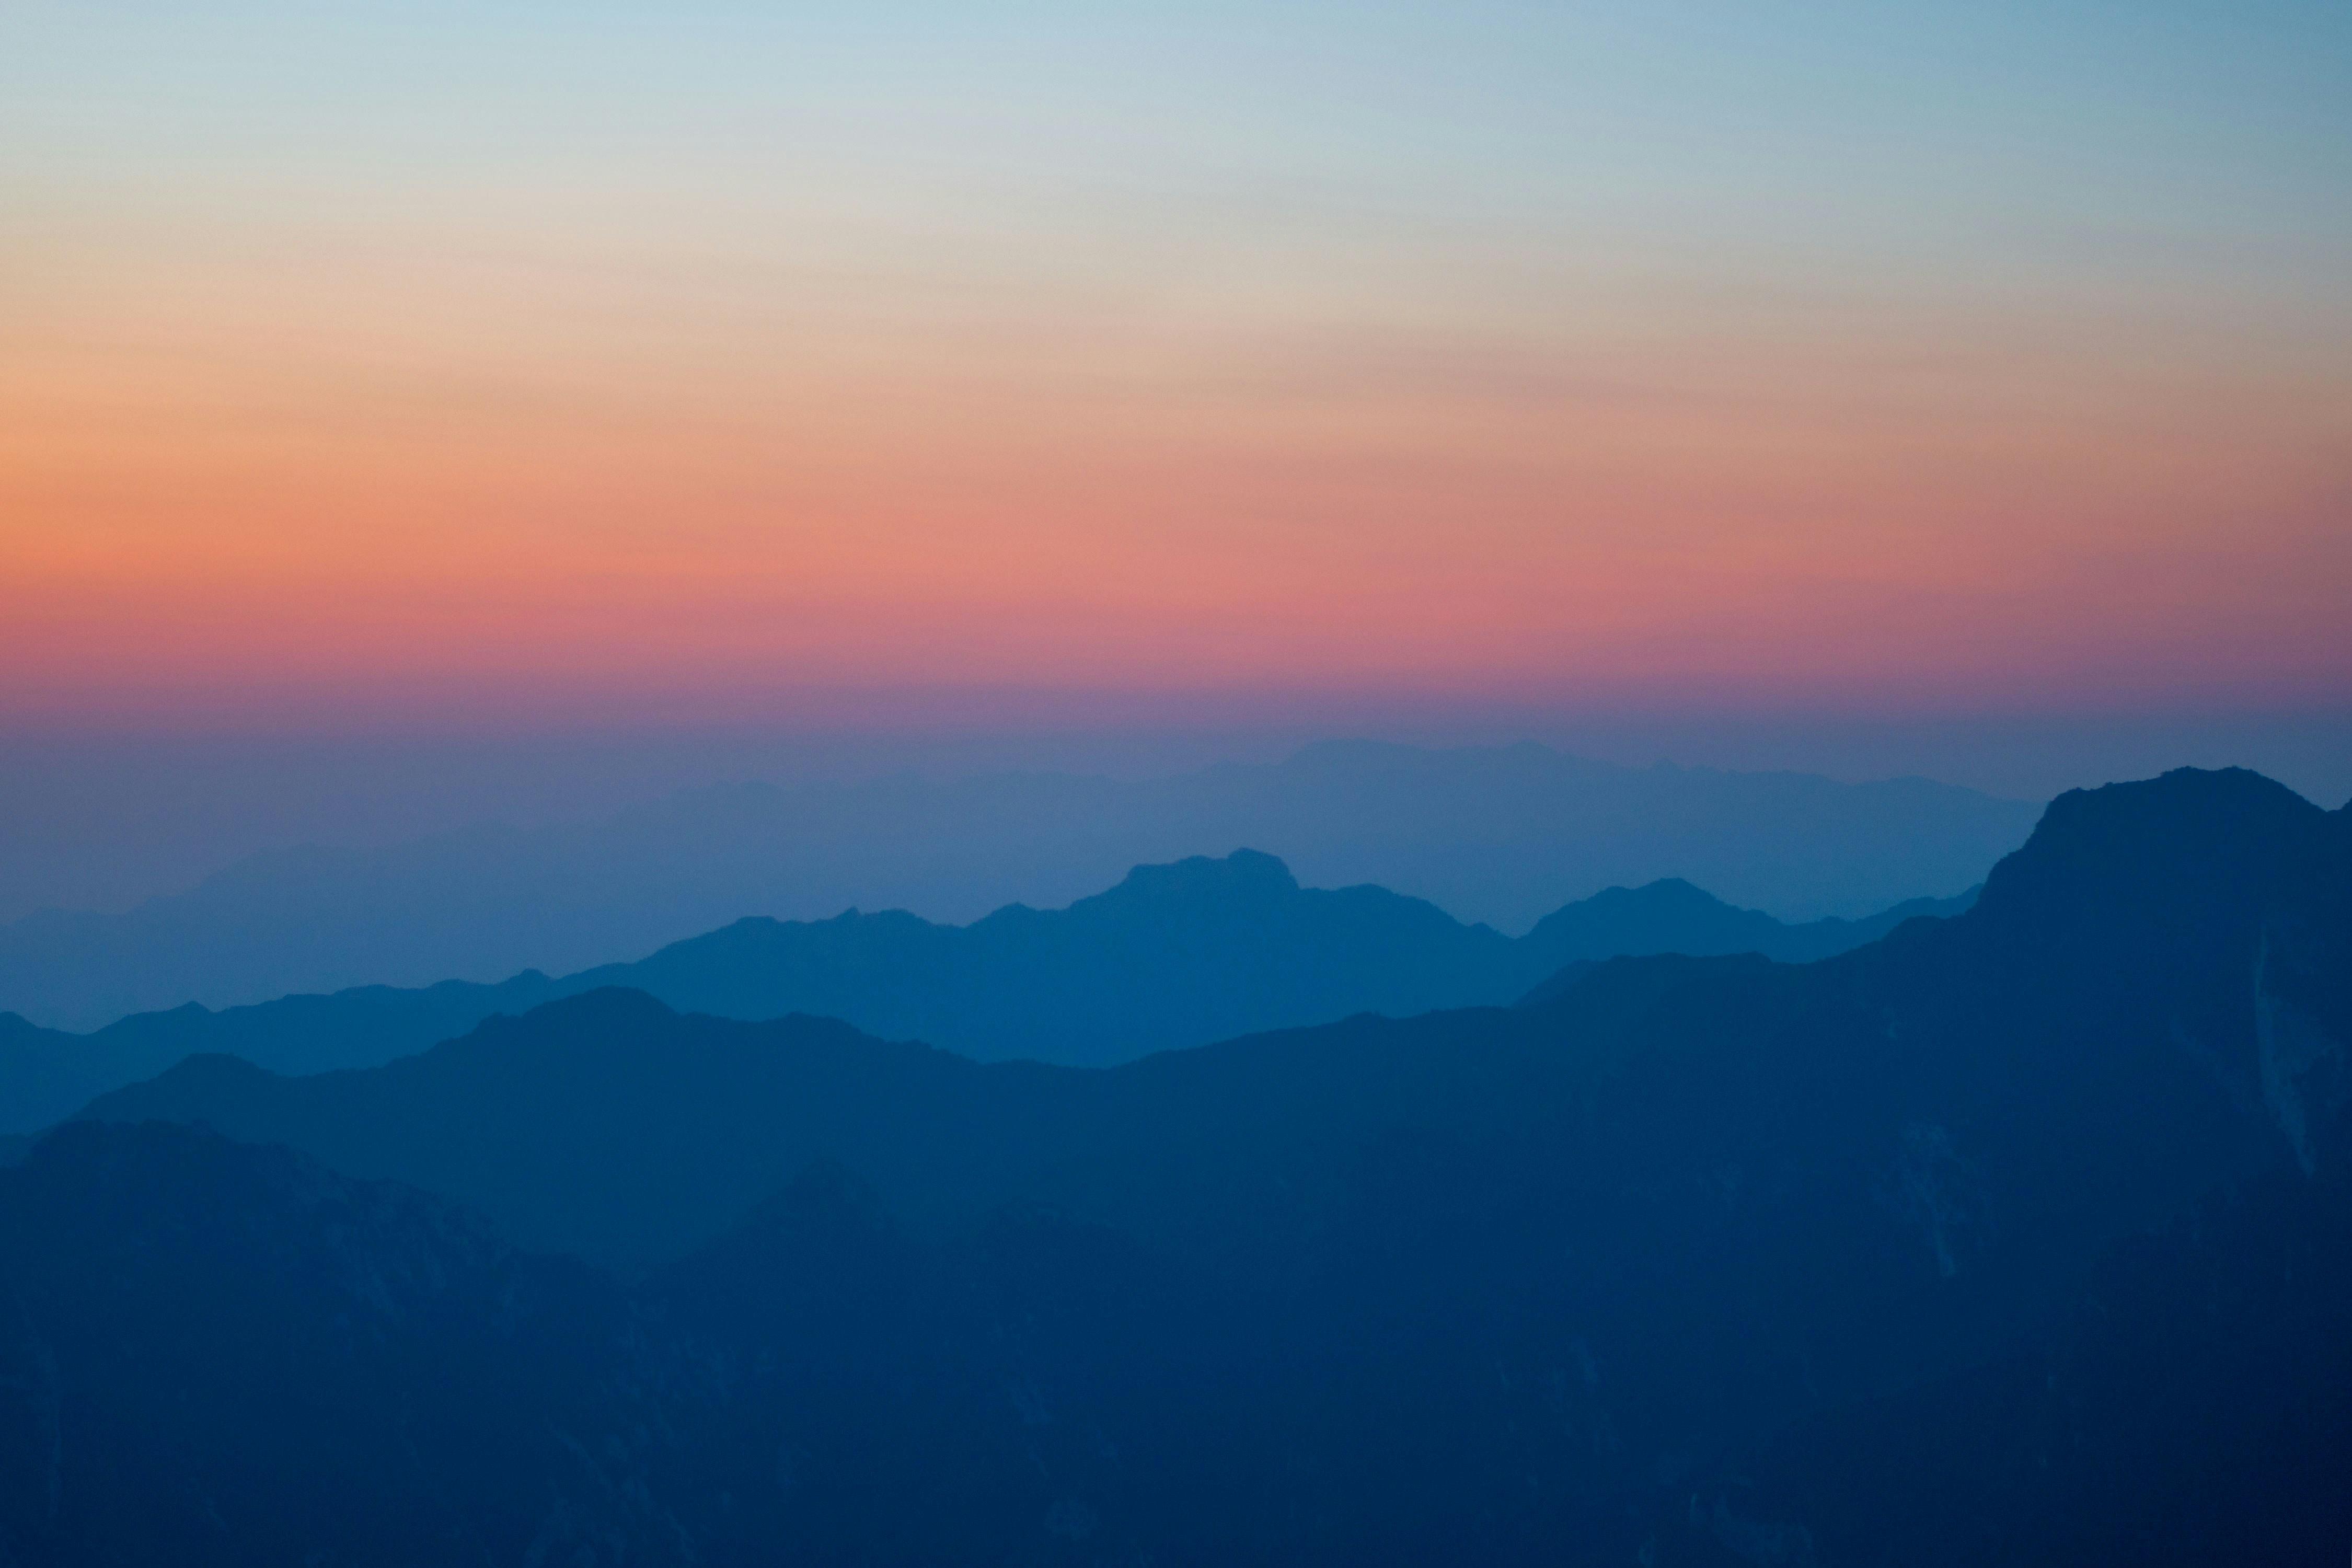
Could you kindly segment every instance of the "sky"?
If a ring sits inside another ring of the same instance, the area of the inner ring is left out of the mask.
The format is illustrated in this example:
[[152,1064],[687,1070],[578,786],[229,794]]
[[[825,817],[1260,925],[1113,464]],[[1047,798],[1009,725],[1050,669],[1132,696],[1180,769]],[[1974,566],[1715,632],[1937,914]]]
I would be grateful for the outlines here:
[[268,4],[12,3],[0,15],[0,725],[186,731],[986,721],[1115,725],[1180,709],[1198,721],[1460,704],[1549,712],[2069,715],[2352,710],[2352,7],[2298,4]]

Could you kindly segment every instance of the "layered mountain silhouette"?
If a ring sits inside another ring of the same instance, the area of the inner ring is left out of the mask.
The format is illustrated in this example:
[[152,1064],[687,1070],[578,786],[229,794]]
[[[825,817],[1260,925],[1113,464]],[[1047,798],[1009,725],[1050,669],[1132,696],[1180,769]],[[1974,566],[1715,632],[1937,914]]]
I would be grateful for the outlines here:
[[1683,876],[1735,903],[1797,921],[1860,916],[1909,898],[1969,887],[2030,831],[2037,807],[1917,779],[1851,785],[1811,775],[1613,766],[1533,746],[1430,751],[1367,742],[1331,742],[1271,765],[1227,765],[1139,783],[1046,773],[776,786],[754,783],[690,792],[598,823],[528,831],[487,826],[386,848],[290,847],[245,858],[189,890],[115,915],[45,911],[0,926],[0,1006],[46,1026],[81,1030],[193,1000],[215,1008],[365,984],[419,985],[448,978],[490,983],[530,967],[558,974],[635,954],[751,913],[819,920],[848,907],[910,910],[936,921],[968,922],[1010,901],[1055,908],[1112,884],[1129,868],[1245,844],[1282,857],[1309,886],[1382,885],[1511,933],[1598,889]]
[[[590,991],[380,1068],[295,1079],[208,1057],[105,1099],[0,1174],[0,1271],[13,1292],[0,1401],[0,1544],[30,1560],[842,1562],[1730,1564],[2329,1563],[2352,1541],[2352,1394],[2340,1327],[2352,1300],[2352,824],[2250,773],[2183,773],[2061,798],[1968,911],[1805,966],[1750,956],[1614,958],[1527,1005],[1350,1019],[1090,1069],[972,1060],[805,1017],[749,1023],[681,1015],[639,992]],[[444,1199],[480,1212],[525,1249],[512,1254]],[[442,1468],[472,1451],[497,1455],[478,1479]],[[392,1509],[405,1533],[374,1543],[365,1523]],[[573,1252],[621,1277],[542,1261]]]
[[1057,911],[1012,906],[964,928],[934,924],[900,910],[809,922],[749,919],[629,963],[557,979],[531,971],[493,986],[451,982],[413,990],[373,986],[214,1012],[198,1005],[133,1016],[81,1037],[0,1015],[0,1131],[37,1129],[74,1111],[96,1094],[153,1075],[193,1053],[229,1054],[286,1074],[377,1065],[468,1030],[484,1019],[606,986],[632,986],[680,1009],[754,1020],[799,1012],[838,1017],[887,1038],[915,1037],[984,1060],[1015,1056],[1074,1065],[1108,1065],[1163,1049],[1367,1012],[1398,1015],[1512,1000],[1572,961],[1667,951],[1700,954],[1748,950],[1798,963],[1864,943],[1914,916],[1955,914],[1974,897],[1914,900],[1866,919],[1786,925],[1759,911],[1738,910],[1678,879],[1608,891],[1550,914],[1523,939],[1458,922],[1431,904],[1375,888],[1303,889],[1274,857],[1244,851],[1136,868],[1116,888]]

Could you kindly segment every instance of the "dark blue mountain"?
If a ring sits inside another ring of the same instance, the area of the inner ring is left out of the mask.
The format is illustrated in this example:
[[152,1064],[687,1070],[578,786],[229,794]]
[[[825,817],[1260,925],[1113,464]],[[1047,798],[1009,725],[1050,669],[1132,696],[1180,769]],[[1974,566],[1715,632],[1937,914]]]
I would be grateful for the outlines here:
[[1910,901],[1866,920],[1787,925],[1758,911],[1737,910],[1679,880],[1606,892],[1558,911],[1520,940],[1456,921],[1432,905],[1371,887],[1302,889],[1278,859],[1244,850],[1225,858],[1134,868],[1118,887],[1056,911],[1010,906],[966,927],[941,926],[898,910],[810,922],[748,919],[643,959],[555,980],[532,971],[491,986],[453,981],[412,991],[376,986],[214,1012],[192,1004],[168,1013],[134,1015],[85,1037],[41,1029],[0,1014],[0,1131],[37,1129],[74,1111],[95,1095],[158,1073],[193,1053],[228,1054],[286,1074],[376,1065],[464,1033],[486,1018],[605,986],[636,987],[681,1009],[752,1020],[801,1012],[836,1016],[886,1037],[916,1037],[982,1059],[1022,1057],[1076,1065],[1106,1065],[1163,1049],[1370,1012],[1395,1016],[1512,999],[1570,961],[1629,953],[1758,952],[1797,962],[1860,945],[1915,915],[1958,913],[1972,898]]
[[629,1305],[621,1291],[581,1265],[520,1255],[474,1215],[396,1184],[352,1182],[287,1149],[257,1149],[177,1127],[112,1129],[85,1123],[58,1131],[0,1180],[0,1243],[7,1300],[0,1313],[0,1549],[9,1563],[247,1564],[327,1562],[375,1564],[614,1561],[687,1562],[675,1526],[629,1477],[652,1405],[628,1379]]
[[0,925],[0,1005],[47,1026],[84,1030],[192,1000],[217,1008],[376,983],[413,987],[449,977],[488,984],[531,967],[557,974],[633,955],[751,913],[814,921],[852,907],[913,910],[933,920],[965,923],[1011,901],[1056,908],[1112,883],[1129,868],[1248,845],[1277,854],[1313,887],[1380,884],[1511,933],[1596,890],[1682,875],[1731,900],[1798,920],[1867,914],[1906,898],[1969,887],[2030,831],[2037,806],[1915,778],[1854,784],[1796,773],[1619,766],[1528,745],[1433,751],[1370,742],[1328,742],[1274,764],[1224,764],[1181,776],[1131,782],[1045,773],[704,787],[599,821],[525,831],[491,825],[385,847],[289,847],[248,857],[189,889],[118,913],[42,911]]
[[[2251,774],[2187,773],[2061,799],[1969,911],[1807,966],[1748,956],[1612,959],[1530,1005],[1347,1020],[1091,1069],[973,1061],[806,1018],[753,1024],[686,1016],[622,989],[576,995],[383,1068],[292,1079],[213,1057],[110,1097],[1,1176],[0,1274],[26,1303],[0,1439],[60,1459],[0,1500],[0,1542],[22,1556],[366,1560],[326,1508],[203,1509],[194,1499],[352,1493],[362,1519],[387,1482],[339,1458],[286,1478],[276,1458],[306,1420],[409,1440],[471,1418],[507,1438],[502,1482],[555,1520],[585,1517],[530,1435],[555,1431],[634,1511],[605,1525],[598,1561],[1395,1563],[2337,1563],[2352,1526],[2352,1394],[2339,1328],[2352,1301],[2350,823]],[[370,1314],[375,1258],[415,1250],[346,1217],[387,1176],[481,1209],[528,1248],[577,1251],[627,1276],[625,1288],[586,1275],[532,1355],[432,1426],[409,1405],[462,1386],[505,1307]],[[310,1387],[350,1323],[398,1353],[350,1374],[376,1399],[247,1417],[226,1375]],[[454,1484],[415,1506],[458,1550],[410,1560],[528,1561],[499,1499]],[[72,1467],[184,1420],[182,1392],[214,1446],[170,1447],[125,1488]],[[257,1212],[240,1161],[313,1172]],[[205,1306],[255,1296],[258,1334]]]

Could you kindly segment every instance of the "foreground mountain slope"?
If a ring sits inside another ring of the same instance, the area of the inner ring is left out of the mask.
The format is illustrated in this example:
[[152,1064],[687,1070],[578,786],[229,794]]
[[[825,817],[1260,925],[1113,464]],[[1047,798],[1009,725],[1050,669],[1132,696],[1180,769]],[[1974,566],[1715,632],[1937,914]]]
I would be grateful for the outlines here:
[[[397,1174],[480,1204],[533,1244],[577,1248],[638,1274],[636,1344],[662,1366],[661,1466],[643,1484],[709,1561],[766,1561],[820,1542],[826,1561],[1279,1563],[2139,1563],[2164,1520],[2209,1548],[2234,1522],[2291,1565],[2341,1558],[2319,1482],[2348,1472],[2339,1352],[2326,1342],[2347,1274],[2345,1213],[2344,822],[2250,774],[2184,774],[2062,799],[1970,911],[1802,968],[1748,957],[1617,960],[1537,1005],[1348,1022],[1161,1055],[1104,1072],[971,1062],[808,1019],[754,1026],[685,1016],[621,991],[576,997],[383,1069],[293,1080],[202,1059],[93,1109],[98,1118],[201,1117],[231,1134],[289,1138],[354,1173]],[[2235,1433],[2295,1437],[2294,1462],[2210,1469]],[[2136,1496],[2133,1474],[2166,1476],[2197,1505]]]
[[2260,913],[2253,1011],[2263,1099],[2295,1157],[2210,1194],[2165,1224],[2107,1247],[2062,1332],[1930,1384],[1809,1412],[1722,1470],[1695,1479],[1684,1509],[1646,1543],[1649,1562],[1687,1568],[1752,1562],[1755,1542],[1770,1540],[1818,1563],[2076,1564],[2330,1563],[2352,1537],[2352,806],[2335,812],[2282,873]]
[[451,981],[413,991],[374,986],[214,1012],[196,1006],[131,1016],[85,1037],[43,1030],[0,1014],[0,1131],[44,1127],[107,1090],[156,1074],[193,1053],[231,1054],[276,1071],[297,1074],[380,1064],[467,1031],[484,1019],[605,985],[635,986],[681,1008],[749,1019],[806,1012],[844,1018],[874,1034],[918,1037],[983,1059],[1015,1056],[1094,1066],[1243,1034],[1372,1012],[1398,1015],[1509,1000],[1569,961],[1663,951],[1706,953],[1751,950],[1797,961],[1861,944],[1915,915],[1956,913],[1969,900],[1916,900],[1866,919],[1787,926],[1758,911],[1737,910],[1679,880],[1611,890],[1556,913],[1517,940],[1380,889],[1304,889],[1274,858],[1244,852],[1133,869],[1117,888],[1055,911],[1006,908],[968,927],[938,926],[899,910],[804,923],[747,919],[644,959],[556,980],[530,972],[492,987]]
[[1066,1318],[1102,1274],[1052,1219],[1013,1214],[952,1253],[914,1249],[837,1167],[813,1168],[698,1258],[633,1296],[575,1263],[517,1254],[466,1212],[395,1184],[352,1182],[289,1150],[234,1143],[203,1129],[81,1123],[48,1135],[19,1168],[0,1171],[0,1272],[10,1292],[0,1322],[0,1562],[63,1563],[351,1564],[748,1563],[1095,1563],[1103,1559],[1102,1516],[1070,1489],[1107,1470],[1098,1440],[1039,1409],[1031,1348],[1041,1311]]
[[1511,932],[1598,889],[1684,876],[1733,901],[1799,921],[1869,912],[1906,898],[1967,888],[2032,828],[2035,806],[1916,779],[1850,785],[1811,775],[1614,766],[1529,745],[1437,751],[1348,742],[1310,747],[1286,761],[1135,783],[1033,773],[941,782],[903,777],[857,784],[744,784],[695,791],[599,823],[525,832],[490,826],[383,849],[289,848],[244,859],[192,889],[117,915],[47,912],[0,926],[0,1005],[46,1026],[89,1030],[132,1013],[197,1001],[215,1007],[360,984],[496,980],[530,967],[556,974],[640,952],[755,911],[789,919],[824,919],[847,907],[909,909],[937,921],[970,921],[1011,900],[1053,908],[1112,884],[1128,868],[1247,844],[1283,857],[1310,886],[1381,885]]
[[2330,1564],[2344,1558],[2352,1528],[2352,1189],[2273,1172],[2150,1233],[2123,1239],[2103,1252],[2089,1286],[2062,1332],[1943,1379],[1806,1413],[1787,1428],[1691,1482],[1684,1502],[1646,1541],[1647,1560],[1672,1568],[1735,1568],[1775,1542],[1788,1563],[1916,1564],[1918,1568],[2111,1563],[2189,1568],[2216,1563]]
[[622,1294],[578,1266],[522,1257],[473,1216],[409,1188],[349,1181],[289,1151],[247,1148],[179,1128],[109,1129],[87,1124],[58,1131],[0,1179],[0,1248],[8,1298],[0,1316],[0,1551],[29,1563],[382,1563],[614,1560],[686,1563],[677,1530],[635,1482],[649,1407],[615,1351],[628,1325]]

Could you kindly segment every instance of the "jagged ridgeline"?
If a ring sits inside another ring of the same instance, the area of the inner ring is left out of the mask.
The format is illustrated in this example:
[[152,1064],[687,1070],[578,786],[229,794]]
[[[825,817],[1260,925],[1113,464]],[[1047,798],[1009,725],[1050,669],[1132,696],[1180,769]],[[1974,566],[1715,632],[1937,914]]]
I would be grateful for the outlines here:
[[2252,774],[2187,773],[2060,798],[1967,910],[1801,966],[1748,954],[1593,963],[1524,1005],[1347,1019],[1093,1069],[971,1059],[807,1017],[753,1023],[684,1015],[638,991],[586,991],[381,1067],[298,1079],[211,1057],[104,1098],[0,1178],[0,1544],[21,1562],[1906,1564],[2342,1563],[2352,1518],[2352,823]]
[[378,1065],[469,1030],[487,1018],[608,986],[636,988],[678,1009],[751,1020],[803,1013],[839,1018],[887,1038],[917,1038],[982,1060],[1018,1057],[1072,1065],[1110,1065],[1155,1051],[1370,1012],[1396,1016],[1516,999],[1575,961],[1668,951],[1696,954],[1752,951],[1791,961],[1817,958],[1871,941],[1910,917],[1958,912],[1974,896],[1908,901],[1869,918],[1785,924],[1759,911],[1737,909],[1679,879],[1610,890],[1559,909],[1517,940],[1377,887],[1303,889],[1277,858],[1247,851],[1135,868],[1117,888],[1055,911],[1012,905],[966,927],[932,923],[903,911],[845,914],[822,922],[746,919],[629,963],[609,964],[559,979],[531,971],[493,985],[452,981],[409,990],[377,985],[216,1011],[194,1005],[129,1017],[87,1036],[42,1029],[0,1013],[0,1132],[34,1131],[74,1111],[96,1094],[154,1075],[193,1053],[226,1054],[289,1074]]
[[555,975],[637,955],[750,913],[821,920],[849,907],[914,910],[955,923],[976,920],[1009,900],[1055,909],[1111,885],[1130,867],[1245,846],[1279,853],[1310,887],[1375,884],[1426,897],[1460,918],[1516,932],[1591,889],[1680,875],[1729,900],[1804,918],[1865,915],[1906,898],[1965,889],[2031,831],[2036,806],[1916,778],[1850,784],[1802,774],[1616,766],[1531,744],[1433,751],[1360,741],[1315,744],[1276,764],[1223,764],[1194,773],[1136,782],[1045,773],[722,786],[688,792],[604,820],[525,832],[491,826],[380,848],[288,848],[251,856],[192,888],[115,914],[44,910],[0,925],[0,1005],[48,1027],[83,1031],[194,1000],[219,1008],[370,984],[417,986],[449,978],[491,983],[533,967]]

